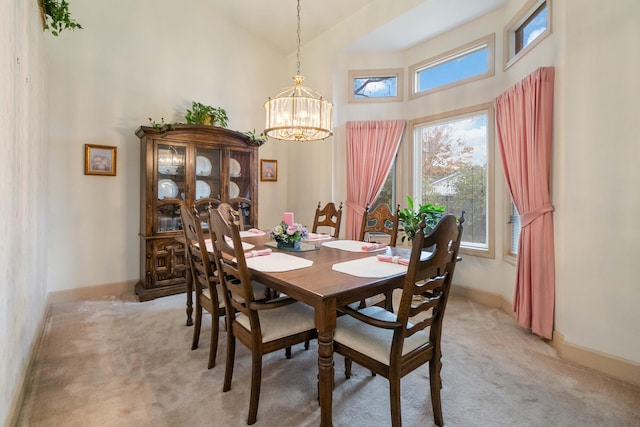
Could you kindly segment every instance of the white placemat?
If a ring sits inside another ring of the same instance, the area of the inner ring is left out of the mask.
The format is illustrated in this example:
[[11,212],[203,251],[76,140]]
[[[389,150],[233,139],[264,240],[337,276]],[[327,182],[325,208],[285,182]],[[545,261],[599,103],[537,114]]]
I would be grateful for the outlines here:
[[264,231],[256,229],[249,229],[251,230],[241,231],[239,233],[241,238],[252,237],[264,235],[265,233]]
[[283,272],[313,266],[313,261],[279,252],[274,252],[269,255],[260,256],[253,258],[246,259],[247,266],[252,269],[264,272]]
[[309,232],[306,239],[303,239],[307,241],[312,241],[327,240],[332,238],[333,237],[329,234],[321,233],[315,233]]
[[366,251],[361,248],[365,245],[368,245],[368,243],[360,241],[350,240],[334,240],[336,241],[323,242],[322,245],[325,246],[342,250],[353,252],[376,252],[385,251],[387,248],[387,246],[378,249]]
[[376,256],[375,256],[334,264],[332,267],[333,270],[354,276],[366,278],[379,278],[408,272],[407,271],[407,266],[399,264],[379,261]]
[[[213,247],[212,240],[210,239],[205,239],[205,245],[208,252],[211,253],[213,252]],[[249,250],[255,247],[255,245],[249,243],[243,242],[242,241],[242,246],[244,251]],[[233,247],[233,241],[229,238],[227,238],[227,241],[230,246]]]

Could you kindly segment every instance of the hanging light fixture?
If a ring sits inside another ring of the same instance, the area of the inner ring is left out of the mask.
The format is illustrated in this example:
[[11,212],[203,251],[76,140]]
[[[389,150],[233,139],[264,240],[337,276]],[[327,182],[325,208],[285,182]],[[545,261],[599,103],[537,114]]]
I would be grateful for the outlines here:
[[332,115],[333,105],[319,94],[311,89],[302,86],[304,79],[300,72],[300,0],[297,0],[297,74],[293,76],[294,86],[285,90],[269,100],[265,103],[266,117],[265,134],[270,137],[281,140],[300,141],[308,141],[324,139],[332,135]]

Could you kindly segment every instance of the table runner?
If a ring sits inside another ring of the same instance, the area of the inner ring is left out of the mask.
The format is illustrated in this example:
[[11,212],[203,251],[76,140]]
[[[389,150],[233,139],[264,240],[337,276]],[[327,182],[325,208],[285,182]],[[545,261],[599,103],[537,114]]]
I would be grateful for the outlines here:
[[362,258],[355,260],[334,264],[332,270],[358,277],[369,278],[379,278],[408,272],[407,271],[407,266],[401,264],[379,261],[375,255],[370,257]]

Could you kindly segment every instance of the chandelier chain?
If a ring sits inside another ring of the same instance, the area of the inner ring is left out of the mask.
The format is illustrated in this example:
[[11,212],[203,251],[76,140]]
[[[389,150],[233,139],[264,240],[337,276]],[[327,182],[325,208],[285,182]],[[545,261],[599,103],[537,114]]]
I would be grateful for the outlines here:
[[301,11],[300,0],[298,0],[297,3],[297,75],[300,75],[300,49],[301,39],[300,32],[301,34],[300,23],[300,17]]

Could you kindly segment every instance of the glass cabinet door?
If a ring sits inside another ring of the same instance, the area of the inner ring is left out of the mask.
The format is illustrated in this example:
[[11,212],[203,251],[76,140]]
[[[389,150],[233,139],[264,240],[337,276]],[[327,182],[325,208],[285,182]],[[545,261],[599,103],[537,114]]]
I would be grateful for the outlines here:
[[159,232],[174,232],[182,229],[181,227],[179,209],[181,202],[185,200],[186,186],[185,164],[187,147],[183,145],[161,144],[156,145],[157,179],[156,223],[155,230]]
[[253,217],[252,206],[253,199],[252,176],[251,172],[252,168],[252,153],[246,151],[230,150],[228,168],[229,172],[228,193],[228,199],[230,204],[243,215],[243,223],[246,228],[252,228],[255,222]]
[[208,231],[207,215],[209,208],[218,206],[222,198],[222,170],[221,166],[222,150],[195,146],[195,185],[193,206],[201,220],[201,226],[203,230]]

